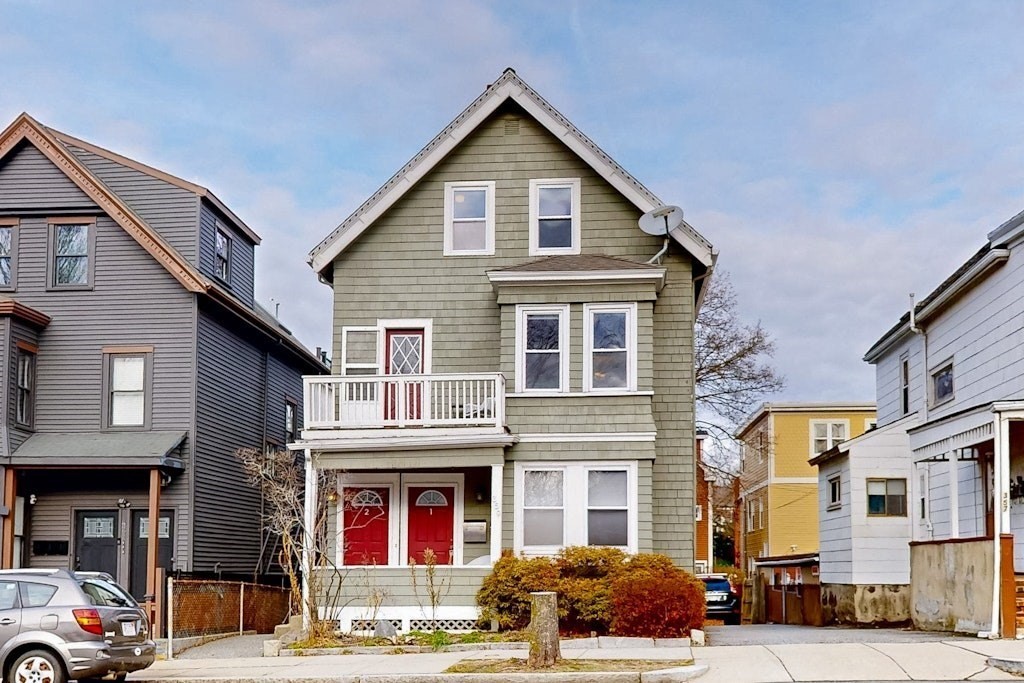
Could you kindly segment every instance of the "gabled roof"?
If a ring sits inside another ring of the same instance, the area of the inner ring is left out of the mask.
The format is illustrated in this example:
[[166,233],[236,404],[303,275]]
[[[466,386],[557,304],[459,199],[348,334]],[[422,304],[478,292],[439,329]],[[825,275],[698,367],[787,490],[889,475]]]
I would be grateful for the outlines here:
[[[322,364],[276,320],[268,320],[236,298],[223,290],[169,244],[123,200],[97,177],[58,137],[58,133],[40,123],[24,112],[0,134],[0,161],[20,144],[27,141],[38,149],[98,206],[123,229],[188,291],[209,296],[223,304],[233,312],[268,334],[280,339],[295,353],[319,369],[323,369]],[[147,173],[166,180],[173,177],[151,168]],[[102,149],[105,156],[119,163],[126,159]],[[72,145],[89,144],[63,134],[59,134]],[[90,145],[89,151],[99,154],[100,148]],[[190,184],[177,178],[178,183]],[[206,198],[213,196],[207,191]]]
[[72,180],[85,194],[116,222],[190,292],[204,292],[208,282],[198,271],[96,176],[44,126],[24,112],[0,135],[0,160],[23,141],[29,141]]
[[78,147],[96,155],[118,164],[123,165],[206,199],[220,212],[230,220],[236,228],[242,232],[256,244],[260,244],[261,240],[260,236],[208,189],[204,187],[111,151],[89,142],[72,136],[52,128],[47,127],[48,131],[63,144]]
[[[507,68],[502,75],[395,174],[310,252],[309,263],[318,274],[328,278],[333,261],[359,236],[506,101],[512,100],[567,146],[641,211],[648,212],[664,203],[624,169],[519,77],[512,68]],[[707,269],[714,264],[715,253],[711,244],[686,222],[671,232],[671,236]]]

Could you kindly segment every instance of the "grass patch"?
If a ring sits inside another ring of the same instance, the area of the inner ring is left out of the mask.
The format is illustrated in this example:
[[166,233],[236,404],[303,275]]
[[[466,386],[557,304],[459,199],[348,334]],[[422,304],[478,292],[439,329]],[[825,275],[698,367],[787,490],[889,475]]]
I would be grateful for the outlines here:
[[514,658],[498,660],[464,660],[446,669],[445,673],[545,673],[582,672],[643,672],[692,665],[693,659],[677,660],[604,660],[564,659],[552,667],[544,669],[532,669],[527,666],[525,659]]
[[528,641],[528,635],[522,631],[508,631],[502,632],[478,631],[456,634],[450,634],[444,631],[429,632],[413,631],[406,635],[397,637],[394,642],[390,639],[341,634],[330,638],[307,639],[295,642],[287,646],[290,649],[322,649],[379,646],[394,646],[410,645],[430,647],[436,650],[450,644],[466,644],[516,642]]

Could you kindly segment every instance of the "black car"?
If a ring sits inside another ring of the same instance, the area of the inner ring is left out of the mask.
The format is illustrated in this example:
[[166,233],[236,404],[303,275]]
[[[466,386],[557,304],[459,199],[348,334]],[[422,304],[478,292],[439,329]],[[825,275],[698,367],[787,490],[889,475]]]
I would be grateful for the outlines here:
[[705,583],[706,597],[706,616],[710,619],[721,619],[727,624],[736,625],[740,624],[741,602],[727,576],[723,574],[706,574],[697,576]]

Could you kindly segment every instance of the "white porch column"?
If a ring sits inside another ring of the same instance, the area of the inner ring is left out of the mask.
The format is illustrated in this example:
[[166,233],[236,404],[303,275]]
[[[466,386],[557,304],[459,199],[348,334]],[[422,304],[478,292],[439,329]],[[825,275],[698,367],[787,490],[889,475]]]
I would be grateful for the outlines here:
[[1009,471],[1009,424],[1004,415],[995,411],[993,430],[994,453],[993,458],[993,588],[992,622],[989,635],[997,638],[1000,632],[1001,580],[1001,549],[1000,536],[1004,529],[1009,529],[1009,500],[1007,486]]
[[316,515],[318,492],[318,477],[312,461],[312,452],[307,448],[304,452],[305,458],[305,484],[302,557],[302,580],[301,589],[302,593],[303,627],[308,632],[312,619],[310,612],[310,601],[308,577],[309,572],[313,570],[313,561],[314,528],[316,521]]
[[503,485],[503,464],[496,464],[491,466],[491,533],[490,556],[492,564],[497,562],[501,558],[502,544]]
[[950,506],[950,538],[960,538],[959,521],[959,483],[958,479],[959,475],[959,464],[957,452],[955,449],[947,454],[948,459],[947,466]]

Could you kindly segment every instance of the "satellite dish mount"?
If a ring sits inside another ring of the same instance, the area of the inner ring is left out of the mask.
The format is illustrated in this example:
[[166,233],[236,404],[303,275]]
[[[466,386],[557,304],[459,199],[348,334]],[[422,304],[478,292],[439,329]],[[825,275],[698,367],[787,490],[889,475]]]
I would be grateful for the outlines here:
[[668,251],[670,233],[683,224],[683,211],[679,206],[665,205],[656,208],[644,214],[638,221],[639,228],[645,233],[654,236],[664,237],[664,244],[661,250],[647,262],[651,264],[659,262],[662,257]]

